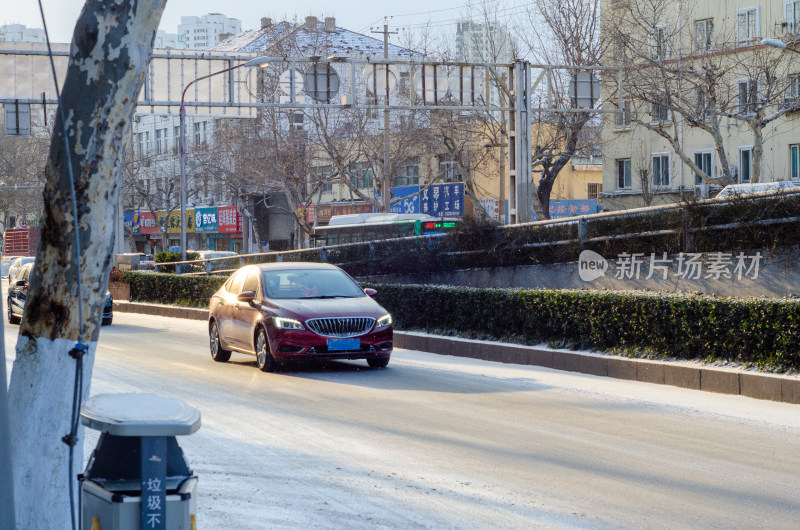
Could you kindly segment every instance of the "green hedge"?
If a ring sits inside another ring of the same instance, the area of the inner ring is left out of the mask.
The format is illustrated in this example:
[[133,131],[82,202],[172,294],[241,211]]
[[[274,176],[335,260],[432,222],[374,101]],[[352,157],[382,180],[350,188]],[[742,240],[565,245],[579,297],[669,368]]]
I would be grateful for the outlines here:
[[706,296],[628,292],[507,289],[491,289],[419,285],[377,284],[378,300],[393,315],[397,329],[415,329],[488,340],[501,340],[533,345],[544,343],[560,347],[622,352],[635,355],[743,362],[780,369],[800,370],[800,300],[735,299]]
[[122,274],[121,282],[130,283],[131,295],[131,301],[138,302],[154,303],[192,307],[208,307],[209,299],[227,279],[229,275],[221,276],[182,276],[168,273],[127,271]]

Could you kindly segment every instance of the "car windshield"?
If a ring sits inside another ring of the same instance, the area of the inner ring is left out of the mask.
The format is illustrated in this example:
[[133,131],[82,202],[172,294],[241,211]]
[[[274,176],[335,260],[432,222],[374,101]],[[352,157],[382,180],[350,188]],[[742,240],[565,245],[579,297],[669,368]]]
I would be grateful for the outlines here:
[[302,269],[300,270],[286,270],[270,271],[265,274],[265,287],[268,298],[279,299],[339,298],[364,297],[365,293],[353,280],[342,271],[333,269]]

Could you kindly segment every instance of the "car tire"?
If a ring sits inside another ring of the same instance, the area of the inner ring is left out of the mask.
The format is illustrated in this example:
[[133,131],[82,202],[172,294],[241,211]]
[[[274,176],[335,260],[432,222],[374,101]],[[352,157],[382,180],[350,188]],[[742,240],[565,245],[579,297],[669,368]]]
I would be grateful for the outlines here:
[[377,357],[373,357],[367,358],[367,362],[370,368],[377,369],[384,368],[388,365],[390,360],[390,356],[381,356]]
[[209,330],[210,350],[212,359],[217,362],[227,362],[231,356],[231,351],[223,349],[220,341],[218,324],[215,321],[211,323]]
[[271,353],[269,343],[264,328],[259,328],[255,342],[255,347],[257,364],[259,369],[264,372],[271,372],[275,370],[277,363]]
[[7,312],[8,322],[12,324],[19,324],[21,320],[21,318],[14,315],[12,311],[11,304],[11,300],[9,297],[7,300]]
[[113,320],[113,317],[108,317],[110,318],[106,318],[102,319],[102,325],[111,325]]

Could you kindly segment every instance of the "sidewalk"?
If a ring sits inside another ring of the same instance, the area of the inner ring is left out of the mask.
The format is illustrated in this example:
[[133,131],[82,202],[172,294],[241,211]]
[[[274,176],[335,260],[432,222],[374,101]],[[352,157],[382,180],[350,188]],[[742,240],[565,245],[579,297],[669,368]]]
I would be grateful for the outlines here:
[[[655,361],[581,352],[576,352],[487,341],[481,341],[394,330],[394,347],[445,355],[461,356],[496,362],[530,365],[591,375],[668,385],[711,392],[739,395],[754,398],[800,404],[800,376],[790,376],[770,374],[739,368],[716,367],[693,361]],[[208,310],[156,304],[115,301],[115,311],[137,313],[200,320],[208,320]]]

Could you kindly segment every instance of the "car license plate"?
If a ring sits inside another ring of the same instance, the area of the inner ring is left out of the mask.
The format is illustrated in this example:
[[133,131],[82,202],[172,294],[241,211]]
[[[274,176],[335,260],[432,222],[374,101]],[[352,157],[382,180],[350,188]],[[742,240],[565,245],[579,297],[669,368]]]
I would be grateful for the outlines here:
[[360,350],[360,339],[328,339],[327,343],[328,351],[345,351]]

